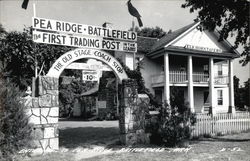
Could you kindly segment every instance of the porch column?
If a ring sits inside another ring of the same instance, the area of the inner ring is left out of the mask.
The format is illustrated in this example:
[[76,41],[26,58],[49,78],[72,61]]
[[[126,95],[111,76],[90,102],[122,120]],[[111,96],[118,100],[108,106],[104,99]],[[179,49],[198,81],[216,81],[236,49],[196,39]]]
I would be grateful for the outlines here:
[[169,77],[169,57],[168,53],[165,53],[164,56],[164,101],[166,101],[169,105],[170,101],[170,92]]
[[194,102],[193,87],[193,69],[192,56],[188,56],[188,99],[191,111],[191,112],[195,112],[194,106]]
[[229,60],[228,61],[228,65],[229,71],[228,69],[229,89],[229,111],[227,112],[231,113],[235,113],[235,109],[234,98],[234,90],[233,75],[233,59]]
[[214,63],[213,58],[210,58],[209,61],[209,97],[211,109],[212,114],[215,114],[215,110],[216,102],[215,98],[216,98],[215,94],[214,83]]

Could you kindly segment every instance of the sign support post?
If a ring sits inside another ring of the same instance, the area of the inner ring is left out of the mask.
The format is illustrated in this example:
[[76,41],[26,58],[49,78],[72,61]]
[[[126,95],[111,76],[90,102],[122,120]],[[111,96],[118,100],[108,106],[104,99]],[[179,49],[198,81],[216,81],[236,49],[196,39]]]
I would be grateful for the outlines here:
[[[37,61],[37,58],[36,53],[37,55],[36,51],[37,53],[36,43],[34,43],[34,51],[33,49],[35,56],[35,78],[37,78],[38,74],[38,70],[37,63],[38,65]],[[35,18],[36,16],[36,5],[37,4],[33,3],[33,12]],[[36,31],[35,30],[32,26],[33,31],[32,32]]]
[[[133,52],[133,70],[137,69],[136,68],[136,52]],[[134,18],[133,16],[132,25],[132,31],[135,32],[135,25]]]

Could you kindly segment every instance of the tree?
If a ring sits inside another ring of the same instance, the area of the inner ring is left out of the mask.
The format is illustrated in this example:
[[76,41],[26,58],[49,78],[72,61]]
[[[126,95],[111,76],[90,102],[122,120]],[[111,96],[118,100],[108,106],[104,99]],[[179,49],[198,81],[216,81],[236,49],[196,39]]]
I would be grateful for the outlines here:
[[250,78],[245,82],[244,83],[244,94],[243,98],[245,101],[245,105],[249,107],[247,108],[250,108]]
[[234,91],[235,105],[237,110],[244,111],[246,110],[245,106],[246,106],[250,107],[250,102],[249,104],[250,96],[250,79],[249,79],[245,82],[244,83],[244,87],[239,87],[239,80],[235,75],[234,77]]
[[234,81],[234,97],[236,109],[239,110],[244,109],[244,101],[242,97],[243,97],[242,89],[239,87],[239,78],[238,78],[235,76],[233,77]]
[[5,29],[3,27],[1,23],[0,26],[0,39],[2,35],[6,33]]
[[11,160],[11,155],[20,150],[24,147],[29,148],[29,140],[31,140],[31,136],[32,128],[28,122],[28,116],[27,116],[25,111],[26,111],[23,100],[20,97],[22,94],[16,86],[8,81],[0,80],[0,160],[4,159]]
[[[49,70],[53,62],[61,55],[71,49],[70,47],[52,45],[44,44],[35,44],[32,40],[32,32],[31,28],[27,28],[22,32],[9,32],[5,33],[0,40],[0,62],[2,63],[1,70],[5,79],[9,79],[12,82],[18,85],[21,90],[26,89],[26,87],[31,85],[32,77],[34,77],[36,63],[38,67],[38,70],[42,70],[44,74]],[[40,68],[43,67],[43,69]],[[0,28],[1,30],[1,25]]]
[[[155,28],[151,27],[152,28],[148,27],[145,27],[141,29],[139,27],[135,27],[135,32],[137,32],[138,36],[148,37],[155,38],[161,38],[166,35],[166,32],[161,28],[157,26]],[[132,31],[132,29],[129,30]],[[168,31],[171,32],[171,30]]]
[[198,11],[198,16],[196,20],[200,21],[205,27],[205,29],[212,30],[217,28],[220,34],[219,41],[226,39],[231,35],[231,37],[235,36],[234,49],[238,48],[239,45],[242,45],[244,47],[244,51],[240,55],[244,58],[240,62],[244,65],[248,64],[250,60],[250,55],[249,51],[250,47],[249,32],[249,24],[250,20],[249,11],[250,2],[246,0],[188,0],[181,6],[184,8],[190,8],[190,12]]

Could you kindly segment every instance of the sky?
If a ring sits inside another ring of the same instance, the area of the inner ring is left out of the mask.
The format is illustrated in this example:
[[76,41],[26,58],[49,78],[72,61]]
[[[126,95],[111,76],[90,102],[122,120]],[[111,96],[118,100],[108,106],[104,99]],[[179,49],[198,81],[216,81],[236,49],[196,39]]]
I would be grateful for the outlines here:
[[[128,30],[132,25],[133,18],[128,12],[127,6],[126,4],[127,0],[30,0],[27,10],[22,9],[21,6],[23,0],[0,0],[0,22],[7,31],[22,31],[25,26],[27,27],[31,26],[33,15],[34,17],[33,6],[34,3],[36,7],[36,16],[38,17],[78,23],[99,26],[106,22],[112,23],[112,29]],[[181,8],[181,4],[185,2],[184,0],[132,0],[132,4],[137,8],[142,17],[142,21],[145,27],[152,27],[159,26],[165,31],[178,29],[193,22],[197,15],[197,12],[191,14],[188,9]],[[244,68],[238,63],[239,59],[234,60],[234,74],[240,78],[241,84],[250,77],[250,64]],[[137,26],[137,21],[135,21]]]

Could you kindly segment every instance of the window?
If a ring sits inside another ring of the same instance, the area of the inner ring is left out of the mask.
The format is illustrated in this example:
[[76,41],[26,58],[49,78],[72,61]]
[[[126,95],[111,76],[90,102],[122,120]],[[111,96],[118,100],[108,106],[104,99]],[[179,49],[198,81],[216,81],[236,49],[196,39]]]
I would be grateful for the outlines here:
[[217,90],[217,105],[223,105],[223,90]]
[[155,90],[155,98],[157,101],[157,102],[161,103],[162,101],[162,90]]
[[186,71],[186,67],[182,64],[181,66],[180,64],[180,71]]
[[219,64],[218,67],[218,76],[222,76],[222,64]]
[[209,66],[208,65],[204,65],[203,68],[203,72],[206,74],[210,73],[209,72]]
[[208,69],[208,65],[204,65],[203,68],[204,72],[208,72],[209,68]]
[[203,95],[204,101],[204,103],[208,103],[209,99],[208,101],[209,92],[208,91],[204,91]]

